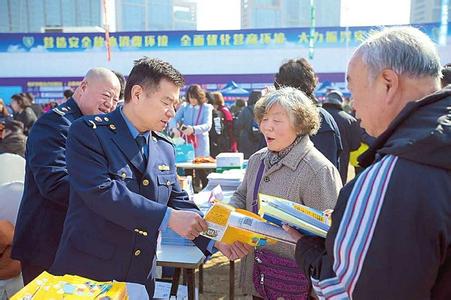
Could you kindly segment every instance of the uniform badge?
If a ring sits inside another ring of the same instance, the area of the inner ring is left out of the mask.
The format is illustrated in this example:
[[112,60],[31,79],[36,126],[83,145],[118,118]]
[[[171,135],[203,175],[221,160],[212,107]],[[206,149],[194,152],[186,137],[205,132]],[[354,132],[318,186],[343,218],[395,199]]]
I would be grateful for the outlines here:
[[110,124],[109,127],[111,130],[116,130],[116,126],[114,124]]
[[88,121],[93,129],[96,129],[97,127],[95,123],[96,122],[91,121],[93,120],[88,120]]
[[102,122],[102,118],[98,116],[96,116],[95,119],[96,122]]
[[66,115],[65,114],[65,112],[58,109],[59,108],[54,108],[53,111],[59,115],[62,116]]
[[158,168],[160,171],[169,171],[170,169],[168,165],[159,165]]

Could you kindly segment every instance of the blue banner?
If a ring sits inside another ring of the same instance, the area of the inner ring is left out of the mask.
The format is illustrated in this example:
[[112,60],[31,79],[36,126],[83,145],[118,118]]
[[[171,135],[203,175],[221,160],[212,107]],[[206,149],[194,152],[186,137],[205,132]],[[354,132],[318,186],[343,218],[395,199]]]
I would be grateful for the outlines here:
[[[308,48],[311,35],[310,28],[289,28],[217,31],[170,31],[148,32],[118,32],[110,33],[110,43],[112,51],[138,51],[167,50],[232,49],[289,48],[297,47]],[[73,52],[106,51],[104,33],[0,33],[0,52]],[[379,27],[324,27],[313,30],[313,39],[315,48],[353,47],[359,44],[373,30]],[[439,38],[440,23],[413,25],[420,29],[437,42]],[[448,25],[448,38],[451,31],[451,21]]]

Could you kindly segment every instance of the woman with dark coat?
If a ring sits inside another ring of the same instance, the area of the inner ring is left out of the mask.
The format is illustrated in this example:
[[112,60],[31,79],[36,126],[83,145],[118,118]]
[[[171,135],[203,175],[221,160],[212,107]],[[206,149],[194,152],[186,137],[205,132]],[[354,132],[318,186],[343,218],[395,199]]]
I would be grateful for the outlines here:
[[1,140],[3,129],[4,131],[4,124],[6,120],[10,118],[10,115],[6,106],[3,100],[3,99],[0,98],[0,140]]
[[12,120],[6,120],[2,134],[2,138],[0,141],[0,154],[5,153],[11,153],[19,155],[25,158],[25,151],[27,138],[23,132],[23,125],[20,121]]
[[21,121],[24,125],[24,133],[27,135],[32,126],[37,119],[36,115],[32,109],[30,101],[25,97],[16,94],[11,97],[12,101],[11,102],[11,106],[14,112],[14,120]]
[[243,153],[245,159],[248,159],[252,154],[266,146],[266,143],[263,135],[260,131],[257,123],[254,118],[254,106],[256,102],[260,99],[262,95],[261,91],[254,90],[251,94],[248,100],[247,106],[243,108],[234,123],[234,128],[235,134],[238,138],[238,151]]

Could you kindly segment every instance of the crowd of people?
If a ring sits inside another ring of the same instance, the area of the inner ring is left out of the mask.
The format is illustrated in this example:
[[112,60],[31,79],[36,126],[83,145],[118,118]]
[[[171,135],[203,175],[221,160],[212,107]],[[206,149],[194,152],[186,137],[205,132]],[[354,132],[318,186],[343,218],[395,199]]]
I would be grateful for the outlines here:
[[[352,97],[354,116],[344,111],[345,99],[339,90],[330,90],[321,106],[314,95],[317,77],[310,63],[304,58],[287,60],[275,74],[273,86],[251,93],[246,104],[239,100],[229,109],[221,92],[208,92],[197,84],[189,85],[184,100],[179,93],[185,83],[182,75],[170,63],[157,59],[143,58],[136,60],[126,82],[122,75],[105,68],[97,67],[89,70],[79,86],[66,102],[45,113],[37,111],[30,94],[18,94],[11,97],[12,119],[4,103],[0,101],[0,111],[4,124],[0,152],[16,153],[26,159],[24,190],[15,227],[0,222],[1,259],[15,262],[16,271],[0,277],[0,281],[15,279],[28,283],[45,270],[57,275],[74,274],[101,281],[114,280],[144,284],[151,299],[155,288],[156,250],[160,232],[167,228],[192,241],[207,257],[218,250],[230,260],[241,259],[240,286],[246,294],[259,299],[449,299],[451,295],[451,104],[450,67],[442,67],[436,47],[424,33],[411,27],[395,27],[375,32],[357,48],[349,61],[346,78]],[[332,225],[326,238],[304,235],[289,226],[282,226],[296,241],[296,246],[281,243],[254,248],[241,242],[229,244],[211,240],[201,235],[208,227],[199,210],[180,186],[176,173],[174,147],[170,137],[179,138],[192,145],[197,157],[214,156],[221,152],[241,152],[249,159],[244,179],[229,202],[232,206],[254,212],[258,211],[257,193],[270,194],[320,210],[332,209]],[[363,135],[370,148],[358,159],[362,171],[354,178],[348,178],[349,154],[361,146]],[[16,273],[18,260],[22,277]]]

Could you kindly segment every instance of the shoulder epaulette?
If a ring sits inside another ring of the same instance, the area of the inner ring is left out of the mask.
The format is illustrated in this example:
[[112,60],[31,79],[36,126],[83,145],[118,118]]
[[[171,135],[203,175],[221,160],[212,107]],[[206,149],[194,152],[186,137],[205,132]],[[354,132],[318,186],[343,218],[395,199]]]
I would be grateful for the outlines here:
[[64,115],[71,112],[71,107],[69,106],[67,106],[63,104],[64,105],[61,105],[52,109],[54,112],[61,116],[65,116]]
[[99,126],[108,126],[110,130],[114,131],[117,129],[115,125],[111,123],[109,118],[105,116],[102,116],[98,115],[96,116],[91,116],[84,118],[85,122],[91,127],[94,129],[95,129]]
[[152,131],[152,137],[154,138],[163,140],[171,144],[172,145],[174,145],[174,143],[171,138],[163,134],[164,133],[156,132]]

